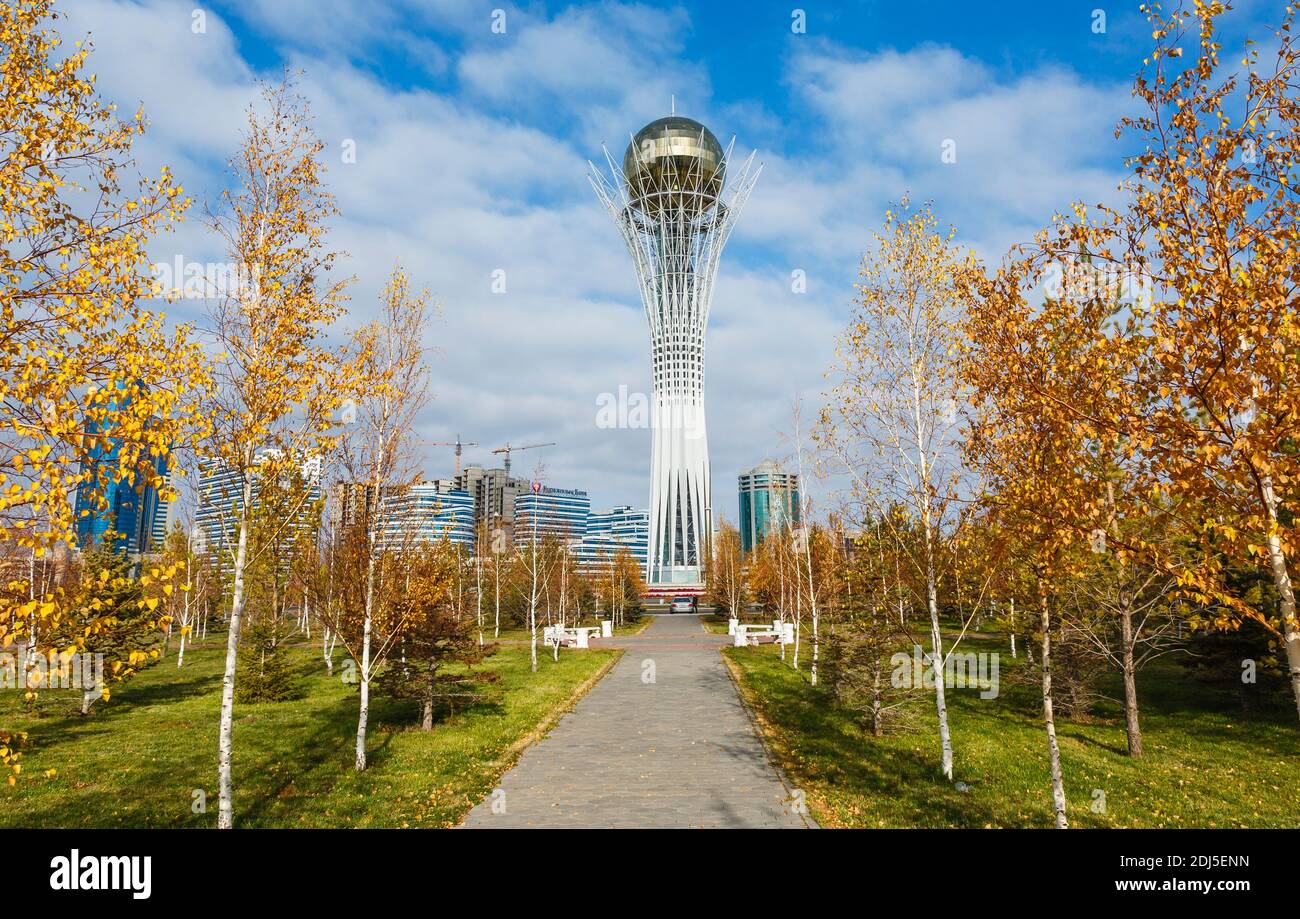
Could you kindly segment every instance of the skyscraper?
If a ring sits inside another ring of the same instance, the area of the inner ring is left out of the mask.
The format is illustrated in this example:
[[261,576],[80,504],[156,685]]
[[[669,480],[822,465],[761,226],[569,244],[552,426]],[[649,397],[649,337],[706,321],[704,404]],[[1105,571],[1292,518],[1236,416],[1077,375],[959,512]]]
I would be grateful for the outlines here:
[[377,541],[382,550],[398,550],[411,545],[446,540],[451,543],[473,548],[475,541],[475,518],[473,498],[468,492],[447,487],[451,484],[445,480],[440,482],[424,482],[404,488],[385,489],[377,520]]
[[378,508],[375,486],[371,483],[353,482],[338,480],[331,489],[328,516],[329,528],[336,533],[352,526],[372,520]]
[[[216,460],[203,463],[200,468],[198,486],[199,500],[194,523],[202,535],[204,551],[214,554],[223,570],[233,567],[233,551],[238,533],[238,508],[243,492],[243,480],[240,471]],[[320,485],[321,461],[320,456],[309,456],[299,466],[305,490],[294,519],[287,522],[285,546],[290,546],[299,534],[311,531],[318,523],[311,516],[321,495]],[[257,506],[261,489],[259,478],[255,473],[252,484],[252,503]],[[273,452],[269,447],[259,452],[256,460],[260,463]]]
[[[79,544],[83,546],[102,541],[109,530],[115,534],[114,549],[133,556],[161,550],[168,520],[169,503],[161,501],[157,488],[137,483],[137,476],[129,476],[117,482],[109,471],[119,463],[119,447],[117,438],[108,438],[109,445],[94,448],[84,470],[91,478],[78,486],[74,503],[76,536]],[[149,459],[155,472],[166,482],[169,475],[167,455]],[[97,496],[95,480],[102,472],[106,479]],[[98,427],[90,421],[86,427],[93,432]],[[161,534],[157,518],[162,513]],[[97,497],[102,497],[107,506],[100,505]]]
[[534,532],[539,540],[548,536],[553,536],[566,540],[579,539],[585,534],[590,510],[590,497],[583,490],[554,488],[536,483],[527,491],[514,499],[514,539],[521,544],[531,542]]
[[503,468],[488,469],[475,465],[467,467],[452,480],[455,489],[466,491],[474,499],[475,523],[486,523],[491,527],[502,526],[508,531],[513,527],[516,498],[528,492],[530,485],[528,480],[511,477]]
[[644,577],[647,560],[649,514],[647,510],[636,510],[629,506],[621,506],[610,510],[591,513],[588,519],[586,532],[581,539],[571,542],[570,550],[581,570],[592,570],[606,568],[620,549],[626,549],[640,566]]
[[[167,536],[178,520],[178,500],[164,500],[161,494],[157,494],[154,511],[150,519],[150,536],[147,551],[152,552],[161,552],[165,543]],[[177,484],[175,471],[170,469],[167,473],[167,481],[174,489]]]
[[704,371],[705,331],[720,254],[757,176],[752,153],[733,178],[729,201],[722,197],[732,146],[725,149],[702,123],[673,114],[644,126],[631,140],[619,167],[605,151],[612,178],[592,166],[590,181],[621,233],[634,262],[650,332],[653,375],[651,480],[647,583],[651,593],[701,589],[712,533],[709,462],[704,411]]
[[738,478],[740,531],[742,552],[748,553],[761,544],[773,529],[788,526],[798,526],[800,521],[799,481],[797,475],[786,473],[769,459]]

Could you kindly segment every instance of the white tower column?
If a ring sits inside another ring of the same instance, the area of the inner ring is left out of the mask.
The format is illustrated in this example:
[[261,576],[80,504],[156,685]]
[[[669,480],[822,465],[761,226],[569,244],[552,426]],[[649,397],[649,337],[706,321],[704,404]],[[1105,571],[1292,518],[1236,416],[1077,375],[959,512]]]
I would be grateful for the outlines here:
[[725,202],[721,195],[732,144],[724,151],[706,127],[689,119],[673,116],[649,124],[633,137],[620,169],[605,150],[613,180],[592,166],[590,181],[618,227],[633,258],[649,328],[653,374],[650,508],[647,583],[652,588],[674,586],[703,588],[708,549],[712,545],[710,477],[704,398],[705,332],[717,268],[723,246],[758,174],[751,155],[742,165]]

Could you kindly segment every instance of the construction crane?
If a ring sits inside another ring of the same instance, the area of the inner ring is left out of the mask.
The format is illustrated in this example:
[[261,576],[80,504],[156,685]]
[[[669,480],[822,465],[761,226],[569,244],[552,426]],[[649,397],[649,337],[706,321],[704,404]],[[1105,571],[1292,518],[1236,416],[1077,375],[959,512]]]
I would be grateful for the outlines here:
[[472,442],[466,443],[462,442],[458,433],[456,442],[433,442],[425,441],[425,444],[431,446],[450,446],[455,448],[454,452],[456,459],[456,474],[458,478],[462,471],[462,452],[464,446],[468,446],[475,447],[480,445],[476,442]]
[[502,448],[498,448],[491,451],[494,454],[504,454],[504,469],[507,477],[509,477],[511,465],[511,461],[510,456],[512,451],[517,451],[542,447],[555,445],[555,442],[550,442],[518,446],[514,446],[507,442]]

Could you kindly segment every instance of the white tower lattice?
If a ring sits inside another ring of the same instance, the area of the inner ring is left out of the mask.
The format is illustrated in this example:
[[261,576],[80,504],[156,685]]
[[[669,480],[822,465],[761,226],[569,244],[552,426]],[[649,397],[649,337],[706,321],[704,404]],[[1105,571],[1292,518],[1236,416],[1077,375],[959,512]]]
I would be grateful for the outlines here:
[[720,253],[762,167],[754,168],[752,152],[739,168],[723,201],[723,184],[735,139],[723,150],[707,127],[676,115],[649,124],[633,137],[620,168],[605,149],[610,177],[590,163],[590,182],[611,215],[632,256],[650,331],[653,375],[651,484],[647,581],[650,587],[675,585],[702,587],[704,566],[712,543],[710,476],[704,405],[705,333]]

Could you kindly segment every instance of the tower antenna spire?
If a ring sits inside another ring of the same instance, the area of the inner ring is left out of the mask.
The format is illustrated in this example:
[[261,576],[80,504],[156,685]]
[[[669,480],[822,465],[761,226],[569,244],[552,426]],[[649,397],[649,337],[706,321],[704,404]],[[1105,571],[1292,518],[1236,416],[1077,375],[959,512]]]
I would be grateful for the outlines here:
[[671,114],[675,115],[675,94],[670,95]]

